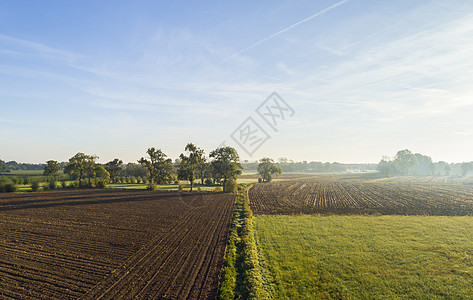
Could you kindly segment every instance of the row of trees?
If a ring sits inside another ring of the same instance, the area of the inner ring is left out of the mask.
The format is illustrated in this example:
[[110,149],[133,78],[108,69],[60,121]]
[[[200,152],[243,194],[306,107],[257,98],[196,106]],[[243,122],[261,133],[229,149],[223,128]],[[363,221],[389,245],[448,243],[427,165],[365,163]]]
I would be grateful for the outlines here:
[[[280,168],[284,172],[296,172],[319,173],[331,173],[336,172],[359,171],[367,171],[376,170],[378,164],[344,164],[336,162],[330,163],[331,162],[309,161],[296,162],[285,157],[281,157],[273,163]],[[242,163],[246,171],[252,172],[256,172],[259,165],[260,161],[246,161]]]
[[[191,186],[190,190],[192,191],[195,179],[200,179],[203,185],[206,180],[211,181],[215,184],[221,184],[224,191],[233,191],[236,186],[236,179],[242,172],[243,168],[240,163],[239,156],[236,150],[231,147],[221,147],[214,150],[209,154],[209,158],[205,157],[205,151],[190,143],[185,146],[185,152],[180,154],[179,158],[174,163],[159,149],[149,148],[147,152],[148,156],[147,158],[142,157],[138,162],[147,168],[149,179],[149,188],[153,189],[153,185],[173,182],[176,178],[182,180],[188,180]],[[227,185],[230,181],[231,185]]]
[[12,161],[6,162],[0,159],[0,172],[7,172],[25,170],[43,170],[43,169],[45,165],[44,164],[40,164],[20,163],[15,162],[17,161]]
[[[213,150],[207,159],[204,151],[193,144],[189,143],[177,160],[173,162],[161,149],[157,149],[153,147],[147,150],[147,156],[138,160],[139,165],[133,164],[129,164],[125,167],[122,160],[115,159],[103,165],[97,163],[98,156],[94,155],[89,155],[80,152],[71,158],[64,168],[64,172],[76,177],[79,181],[79,185],[83,187],[83,181],[88,178],[88,184],[90,187],[92,179],[98,180],[99,184],[103,185],[111,181],[114,184],[127,168],[130,176],[143,177],[147,176],[147,181],[150,189],[155,189],[158,184],[167,184],[175,182],[179,180],[189,180],[192,190],[196,179],[200,179],[202,184],[206,181],[215,184],[222,184],[224,191],[232,191],[236,186],[236,179],[242,172],[243,168],[240,163],[237,151],[231,147],[223,147]],[[61,169],[57,161],[48,161],[45,166],[43,175],[54,178]]]
[[386,177],[395,176],[420,175],[428,175],[433,176],[437,175],[454,176],[466,176],[469,172],[473,171],[473,162],[457,164],[450,164],[442,161],[434,163],[431,157],[417,153],[413,154],[410,150],[407,149],[398,151],[394,158],[390,159],[384,156],[378,165],[378,169],[381,174]]

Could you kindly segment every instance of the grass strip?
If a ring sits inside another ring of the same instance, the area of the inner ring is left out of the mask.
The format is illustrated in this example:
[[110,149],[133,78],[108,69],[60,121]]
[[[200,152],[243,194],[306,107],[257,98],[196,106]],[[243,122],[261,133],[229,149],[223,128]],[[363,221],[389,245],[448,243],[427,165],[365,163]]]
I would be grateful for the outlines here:
[[262,275],[267,273],[262,270],[261,259],[256,242],[255,235],[253,217],[248,201],[247,191],[245,190],[237,195],[236,205],[226,252],[222,274],[222,279],[219,292],[219,299],[225,300],[234,299],[272,299],[271,289],[267,288],[265,283],[270,281]]

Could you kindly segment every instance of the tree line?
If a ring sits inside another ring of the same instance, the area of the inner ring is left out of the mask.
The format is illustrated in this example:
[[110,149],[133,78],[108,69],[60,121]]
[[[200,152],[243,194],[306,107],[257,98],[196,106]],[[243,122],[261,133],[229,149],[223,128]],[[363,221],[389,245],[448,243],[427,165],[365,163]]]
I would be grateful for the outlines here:
[[43,168],[43,176],[54,186],[55,181],[62,177],[67,176],[71,179],[76,180],[77,187],[104,187],[109,183],[117,183],[123,175],[141,177],[143,182],[147,184],[149,189],[156,190],[158,184],[178,184],[180,179],[190,181],[190,188],[192,192],[195,180],[200,180],[202,184],[222,186],[223,191],[232,192],[237,188],[236,180],[243,170],[238,153],[233,147],[221,147],[211,151],[207,157],[204,150],[196,146],[192,143],[188,143],[177,160],[173,161],[160,149],[153,147],[148,149],[145,156],[141,158],[135,163],[123,164],[123,161],[117,158],[104,164],[97,163],[99,156],[79,152],[72,157],[67,162],[62,164],[53,160],[47,161]]
[[393,159],[384,156],[379,163],[377,168],[382,176],[386,177],[397,176],[406,176],[410,175],[415,176],[467,176],[473,169],[473,162],[469,162],[452,164],[442,161],[434,163],[431,157],[417,153],[412,153],[410,150],[406,149],[397,152]]
[[[331,173],[338,172],[357,171],[359,172],[376,170],[377,164],[362,163],[358,164],[352,163],[347,164],[347,163],[311,161],[296,162],[285,157],[281,157],[273,163],[280,168],[281,168],[282,172],[293,172],[316,173]],[[260,161],[245,161],[241,163],[247,171],[252,172],[256,172]]]

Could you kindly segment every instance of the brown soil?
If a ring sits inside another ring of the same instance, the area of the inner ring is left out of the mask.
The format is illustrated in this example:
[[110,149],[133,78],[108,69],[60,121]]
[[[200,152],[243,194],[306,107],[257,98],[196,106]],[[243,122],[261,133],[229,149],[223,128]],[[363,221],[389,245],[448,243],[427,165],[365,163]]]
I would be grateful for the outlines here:
[[322,176],[318,177],[258,184],[251,188],[249,192],[250,205],[255,214],[296,214],[301,213],[314,214],[388,214],[411,215],[473,215],[473,186],[462,184],[441,184],[433,182],[414,181],[404,182],[357,180],[351,177],[346,178]]
[[180,194],[173,192],[98,190],[76,190],[35,193],[0,194],[0,299],[160,299],[214,299],[217,294],[218,285],[233,208],[234,199],[233,195],[217,194]]

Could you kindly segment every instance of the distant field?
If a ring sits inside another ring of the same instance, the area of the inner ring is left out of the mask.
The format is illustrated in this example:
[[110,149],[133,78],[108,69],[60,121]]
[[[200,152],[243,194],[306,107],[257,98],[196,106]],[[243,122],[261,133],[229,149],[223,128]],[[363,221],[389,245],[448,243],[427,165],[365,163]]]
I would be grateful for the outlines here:
[[260,248],[277,283],[276,299],[471,299],[473,294],[473,217],[411,216],[336,216],[307,215],[287,216],[256,216],[256,234]]
[[320,175],[261,184],[257,184],[249,190],[251,208],[255,214],[285,214],[310,213],[349,214],[390,214],[413,215],[473,215],[473,186],[466,181],[455,180],[443,177],[413,177],[384,179],[370,175]]

